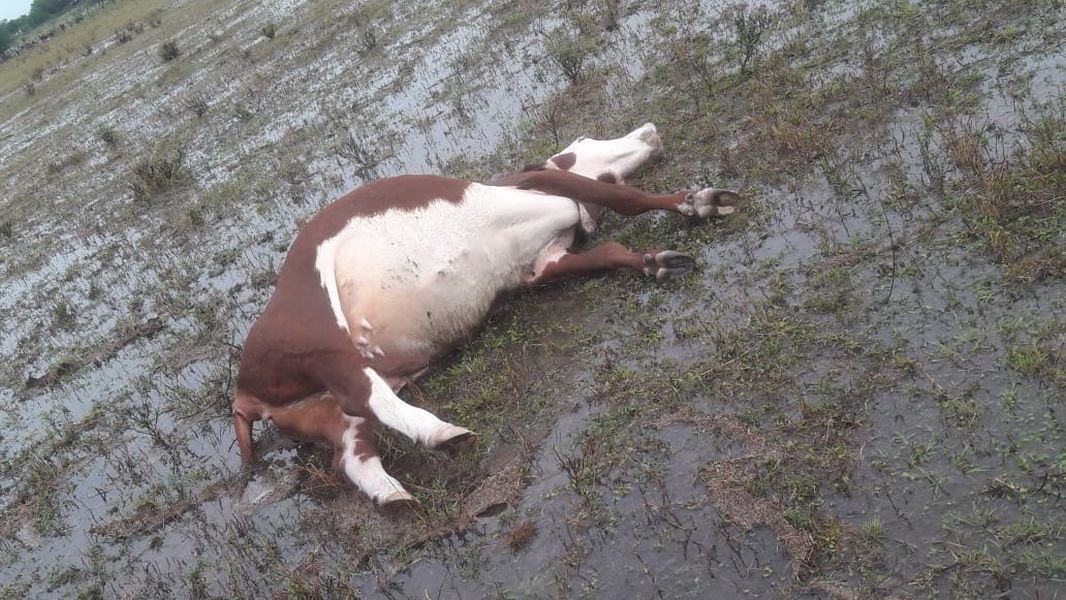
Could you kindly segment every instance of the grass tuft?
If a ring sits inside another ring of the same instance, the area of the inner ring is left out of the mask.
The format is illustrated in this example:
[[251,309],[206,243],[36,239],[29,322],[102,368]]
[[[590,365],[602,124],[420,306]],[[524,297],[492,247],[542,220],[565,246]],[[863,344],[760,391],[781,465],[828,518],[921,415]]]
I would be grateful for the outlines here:
[[531,520],[525,520],[514,524],[507,533],[505,540],[508,547],[515,552],[519,551],[528,545],[537,532],[537,526]]
[[135,202],[143,202],[183,181],[187,177],[184,168],[185,150],[181,147],[170,150],[164,149],[147,158],[143,159],[132,167],[127,183],[128,187],[133,194]]
[[163,63],[172,61],[178,58],[182,54],[177,44],[174,41],[170,40],[162,43],[159,47],[158,54]]

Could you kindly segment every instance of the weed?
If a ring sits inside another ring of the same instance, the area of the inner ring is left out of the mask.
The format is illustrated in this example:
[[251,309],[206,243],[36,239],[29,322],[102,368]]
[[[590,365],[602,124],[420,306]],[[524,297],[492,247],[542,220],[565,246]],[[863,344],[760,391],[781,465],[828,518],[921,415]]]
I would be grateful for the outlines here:
[[158,55],[163,62],[169,62],[178,58],[182,54],[176,42],[172,41],[166,41],[159,46]]
[[96,137],[106,145],[113,148],[117,145],[118,137],[114,129],[107,125],[101,125],[96,131]]
[[514,524],[508,531],[505,538],[508,546],[511,550],[516,552],[524,548],[536,534],[537,530],[536,524],[529,520],[525,520]]
[[932,451],[932,447],[927,444],[916,443],[911,445],[909,458],[908,459],[908,463],[913,469],[922,465],[929,459],[929,456]]
[[273,22],[268,22],[260,27],[259,31],[260,35],[268,39],[274,39],[277,32],[277,25]]
[[731,19],[736,37],[737,51],[740,63],[740,72],[747,75],[749,63],[757,56],[763,44],[765,34],[771,24],[771,19],[765,6],[760,5],[754,8],[750,8],[744,4],[738,4],[731,8]]
[[202,558],[198,558],[191,571],[185,575],[184,580],[187,587],[187,594],[190,600],[205,598],[207,597],[207,584],[204,571],[206,564]]
[[956,166],[966,174],[972,176],[980,176],[984,171],[986,165],[984,155],[984,141],[978,132],[969,127],[961,131],[957,131],[953,128],[949,128],[943,133],[945,144]]
[[60,301],[52,306],[52,321],[54,326],[64,329],[70,327],[75,322],[75,315],[74,310],[67,301]]
[[80,567],[68,566],[55,570],[48,576],[47,585],[47,591],[53,591],[60,587],[69,585],[82,579],[85,577],[85,573]]
[[1008,159],[992,160],[980,133],[970,123],[962,127],[948,126],[941,131],[945,146],[962,175],[957,187],[956,205],[960,208],[972,234],[986,243],[988,248],[1007,265],[1019,280],[1028,281],[1060,276],[1066,268],[1066,252],[1048,243],[1060,232],[1066,214],[1066,147],[1063,143],[1066,126],[1066,117],[1052,113],[1031,124],[1027,133],[1032,144]]
[[350,162],[354,168],[355,174],[365,180],[376,176],[378,167],[392,155],[383,155],[382,149],[371,146],[364,137],[358,136],[350,128],[343,128],[337,135],[337,142],[335,148],[336,153]]
[[250,281],[251,285],[257,289],[263,289],[274,285],[276,281],[277,275],[276,269],[271,265],[252,274]]
[[563,75],[571,85],[579,83],[585,77],[585,65],[597,48],[595,40],[579,35],[575,36],[567,33],[562,29],[558,29],[553,35],[548,47],[548,53],[553,63],[559,68]]
[[116,30],[113,36],[114,39],[117,44],[124,44],[132,40],[134,36],[134,32],[129,26]]
[[981,406],[971,395],[957,396],[942,393],[937,396],[937,404],[948,421],[959,427],[971,427],[975,425],[981,413]]
[[1015,569],[1033,574],[1041,577],[1060,581],[1066,577],[1066,559],[1058,552],[1046,550],[1035,551],[1027,550],[1011,565]]
[[359,28],[359,47],[361,52],[365,54],[377,47],[378,43],[376,30],[372,25],[367,24]]
[[188,98],[185,103],[186,109],[193,113],[198,118],[202,118],[208,112],[209,106],[205,97],[201,94],[197,94]]
[[67,155],[60,159],[48,163],[45,167],[46,171],[51,175],[56,175],[64,173],[84,162],[88,155],[85,151],[78,150]]
[[185,152],[182,147],[172,149],[163,149],[159,150],[151,156],[140,161],[133,166],[127,181],[127,186],[133,194],[134,201],[143,202],[181,182],[186,176],[184,167]]
[[860,532],[863,539],[870,543],[881,544],[885,538],[885,534],[883,522],[878,518],[863,524]]
[[1008,351],[1007,360],[1009,365],[1016,370],[1027,375],[1034,375],[1040,372],[1048,361],[1050,357],[1049,353],[1034,339],[1030,343],[1013,347]]
[[613,31],[617,29],[621,18],[623,9],[621,0],[598,0],[595,5],[595,9],[601,22],[602,27],[606,30]]
[[814,311],[832,313],[841,311],[852,303],[855,298],[854,286],[849,268],[845,266],[837,266],[815,272],[813,279],[813,288],[806,301],[805,306]]

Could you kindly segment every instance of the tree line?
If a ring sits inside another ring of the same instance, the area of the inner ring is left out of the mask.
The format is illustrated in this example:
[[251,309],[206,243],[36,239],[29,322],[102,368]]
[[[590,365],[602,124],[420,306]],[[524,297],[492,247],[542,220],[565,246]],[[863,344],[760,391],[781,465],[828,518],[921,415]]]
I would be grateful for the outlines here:
[[0,22],[0,55],[6,52],[15,42],[18,36],[80,4],[91,4],[94,0],[33,0],[29,12],[17,18]]

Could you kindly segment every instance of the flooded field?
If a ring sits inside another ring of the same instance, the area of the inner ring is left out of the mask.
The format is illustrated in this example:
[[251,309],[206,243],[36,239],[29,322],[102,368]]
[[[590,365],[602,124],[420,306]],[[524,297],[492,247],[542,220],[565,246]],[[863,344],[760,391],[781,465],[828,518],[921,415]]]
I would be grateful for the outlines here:
[[[0,70],[0,597],[786,598],[1056,598],[1066,595],[1066,59],[1066,9],[1060,0],[1012,2],[799,0],[762,6],[713,2],[478,2],[128,0],[104,5]],[[745,199],[735,215],[706,223],[671,215],[611,216],[597,235],[639,249],[672,248],[698,256],[699,270],[667,285],[621,274],[524,291],[504,299],[478,336],[401,395],[479,434],[477,447],[451,457],[382,431],[385,466],[421,501],[418,512],[386,516],[330,468],[329,452],[257,428],[258,465],[242,471],[229,413],[241,343],[272,291],[276,273],[299,226],[339,194],[371,178],[426,171],[481,180],[549,156],[580,135],[613,138],[647,121],[658,124],[665,157],[630,184],[660,193],[711,185],[739,189]]]

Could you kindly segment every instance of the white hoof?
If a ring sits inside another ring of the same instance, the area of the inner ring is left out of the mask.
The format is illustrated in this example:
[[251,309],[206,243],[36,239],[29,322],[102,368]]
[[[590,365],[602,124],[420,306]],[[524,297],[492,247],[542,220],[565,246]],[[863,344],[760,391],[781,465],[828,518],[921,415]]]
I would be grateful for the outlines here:
[[405,490],[397,490],[380,499],[379,505],[384,508],[397,506],[401,504],[416,504],[418,503],[414,496]]
[[476,434],[465,428],[446,423],[437,428],[427,442],[427,447],[435,449],[444,449],[451,448],[475,438]]
[[694,257],[674,251],[662,251],[654,254],[645,254],[643,258],[644,264],[644,273],[660,281],[670,281],[691,272],[695,267],[696,263]]
[[683,202],[678,205],[678,210],[681,214],[703,218],[715,216],[724,216],[734,212],[740,196],[734,191],[712,188],[708,188],[700,191],[688,194]]

